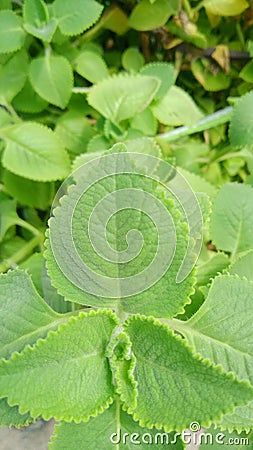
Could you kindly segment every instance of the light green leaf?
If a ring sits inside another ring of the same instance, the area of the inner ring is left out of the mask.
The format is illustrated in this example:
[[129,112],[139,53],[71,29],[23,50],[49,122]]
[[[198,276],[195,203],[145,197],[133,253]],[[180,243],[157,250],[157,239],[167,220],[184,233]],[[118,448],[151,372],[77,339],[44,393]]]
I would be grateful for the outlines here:
[[96,109],[105,117],[117,123],[129,118],[142,111],[148,106],[153,99],[160,85],[160,81],[155,78],[138,75],[124,75],[120,74],[106,79],[92,87],[88,95],[88,101],[91,106]]
[[152,107],[155,116],[160,122],[164,124],[173,126],[184,125],[191,125],[201,119],[203,115],[189,94],[184,91],[184,90],[177,86],[172,86],[162,98],[162,99],[157,101]]
[[252,399],[253,389],[244,382],[239,382],[231,375],[224,374],[219,368],[209,365],[192,354],[190,350],[182,339],[175,335],[165,326],[151,318],[134,316],[124,324],[125,331],[129,334],[132,345],[132,353],[136,359],[136,365],[134,371],[134,377],[138,384],[137,408],[128,407],[128,412],[133,414],[134,419],[139,421],[142,426],[154,426],[158,428],[164,427],[166,431],[175,430],[181,431],[189,426],[193,419],[206,426],[213,420],[219,420],[222,414],[232,411],[235,406],[244,404]]
[[249,93],[245,95],[236,103],[230,124],[229,135],[231,143],[234,147],[252,146],[253,130],[253,125],[251,119],[253,112],[253,92],[249,92]]
[[76,35],[81,33],[93,25],[97,21],[101,14],[104,7],[94,0],[75,0],[71,2],[67,0],[55,0],[54,5],[54,10],[56,18],[58,19],[59,27],[62,33],[68,35]]
[[37,113],[43,111],[48,105],[48,103],[37,94],[31,85],[29,79],[27,79],[21,91],[14,98],[12,103],[14,108],[19,111],[29,113]]
[[94,130],[89,123],[87,118],[84,115],[74,111],[69,111],[64,114],[62,114],[56,124],[55,132],[59,139],[63,142],[65,146],[69,151],[72,157],[78,155],[86,150],[88,142],[94,134]]
[[218,272],[222,272],[229,264],[229,260],[228,256],[224,253],[220,252],[212,252],[212,255],[208,260],[197,266],[197,270],[196,275],[198,284],[200,285],[204,285],[208,284],[211,280],[211,278],[212,278],[218,274]]
[[250,186],[236,183],[226,183],[221,188],[215,200],[211,217],[211,234],[214,245],[219,249],[231,252],[233,260],[238,253],[251,249],[253,246],[253,223],[251,219],[253,212],[253,190]]
[[252,60],[244,66],[239,75],[243,80],[249,83],[252,83],[253,81],[253,62]]
[[46,42],[50,42],[56,29],[57,25],[57,21],[54,19],[50,20],[48,10],[46,5],[43,0],[25,0],[23,11],[24,23],[24,27],[27,32],[40,39]]
[[157,0],[152,5],[149,0],[141,0],[135,7],[132,12],[129,19],[129,26],[139,31],[145,31],[154,29],[163,26],[174,12],[174,10],[167,0]]
[[175,444],[169,444],[173,439],[173,435],[155,429],[151,430],[145,427],[140,427],[138,423],[134,421],[132,417],[120,408],[118,401],[111,406],[101,414],[94,418],[91,418],[89,422],[77,424],[63,422],[55,427],[55,433],[49,445],[49,450],[75,450],[84,448],[90,450],[96,450],[101,449],[112,450],[117,448],[117,450],[134,450],[137,446],[140,450],[151,449],[163,450],[166,444],[166,448],[173,448],[176,450],[181,450],[184,448],[179,438]]
[[[220,450],[221,446],[228,446],[229,448],[233,447],[238,450],[244,450],[248,447],[248,450],[252,450],[251,446],[249,447],[250,443],[249,439],[245,433],[239,434],[235,431],[231,431],[231,434],[227,431],[220,431],[222,430],[217,428],[211,427],[203,432],[203,437],[202,435],[200,444],[198,448],[201,450]],[[206,436],[206,441],[204,440]]]
[[76,317],[71,317],[67,323],[61,325],[56,332],[51,331],[45,340],[39,340],[33,348],[28,347],[20,354],[14,353],[9,361],[1,360],[0,365],[0,395],[8,398],[8,403],[12,406],[19,404],[21,415],[30,410],[32,417],[42,416],[46,420],[54,416],[56,420],[64,419],[68,421],[74,420],[78,422],[85,420],[100,413],[112,403],[114,391],[110,369],[105,354],[105,349],[109,342],[110,336],[117,323],[116,316],[109,311],[102,311],[96,312],[92,311],[88,314],[82,312]]
[[160,78],[161,83],[160,87],[155,96],[155,100],[156,99],[163,97],[171,86],[173,85],[174,81],[174,67],[172,64],[164,62],[153,62],[155,63],[150,63],[145,65],[141,70],[140,72],[143,76],[144,75]]
[[20,92],[24,85],[26,80],[28,68],[28,60],[26,52],[22,51],[15,53],[15,55],[8,60],[5,64],[0,66],[0,98],[5,100],[11,102],[14,97]]
[[146,108],[145,110],[140,113],[135,115],[131,121],[130,123],[132,128],[140,131],[144,134],[148,136],[153,136],[156,134],[158,125],[156,120],[150,108]]
[[50,330],[55,330],[61,324],[69,320],[69,316],[61,315],[52,310],[40,296],[36,290],[30,276],[25,272],[20,270],[16,270],[0,275],[0,315],[1,333],[0,340],[1,344],[0,351],[0,357],[8,359],[14,351],[21,352],[27,344],[32,345],[40,338],[44,338]]
[[4,426],[13,427],[17,428],[26,426],[33,422],[34,422],[34,419],[29,415],[31,414],[27,413],[23,415],[19,414],[18,408],[17,406],[11,407],[8,404],[7,400],[5,399],[0,399],[0,426]]
[[229,75],[222,71],[218,70],[214,72],[212,68],[212,63],[210,63],[204,59],[199,58],[194,60],[191,65],[192,72],[195,77],[204,88],[207,91],[212,92],[216,92],[221,91],[228,88],[231,83],[231,79]]
[[249,7],[249,5],[247,1],[243,0],[204,0],[202,4],[206,9],[208,13],[215,14],[213,15],[228,16],[235,16],[242,13],[243,11]]
[[42,298],[43,298],[42,280],[42,272],[44,268],[44,260],[43,255],[44,254],[35,252],[18,266],[18,268],[27,271],[30,276],[31,274],[31,279],[37,291]]
[[131,72],[131,71],[138,72],[144,64],[145,62],[144,56],[142,54],[136,47],[129,47],[123,52],[122,59],[122,65],[124,69]]
[[240,277],[246,277],[248,280],[253,282],[253,273],[252,269],[253,265],[253,250],[250,250],[249,252],[242,256],[237,259],[228,269],[228,270],[231,275],[235,274],[239,276]]
[[7,192],[21,204],[31,206],[37,208],[41,210],[45,210],[49,208],[52,203],[55,192],[54,187],[52,183],[38,182],[33,181],[16,175],[10,172],[6,171],[3,176],[3,181]]
[[3,129],[0,132],[1,137],[6,140],[6,145],[3,156],[2,161],[3,166],[11,172],[19,176],[38,181],[52,181],[66,177],[69,172],[69,160],[66,152],[58,139],[52,130],[35,122],[26,122]]
[[[182,222],[180,216],[171,199],[166,199],[159,183],[148,177],[142,177],[147,170],[146,161],[151,161],[153,171],[159,161],[149,155],[136,154],[129,156],[122,144],[122,151],[112,149],[113,156],[109,154],[102,158],[94,160],[84,169],[90,168],[87,174],[87,178],[82,176],[83,167],[75,176],[77,182],[63,198],[59,207],[55,209],[54,215],[50,220],[50,238],[47,242],[48,249],[46,253],[48,271],[53,284],[66,299],[87,305],[113,307],[118,304],[125,311],[131,313],[140,311],[160,317],[170,317],[179,312],[188,301],[188,297],[192,290],[193,279],[192,273],[179,283],[175,282],[186,253],[188,242],[188,230],[186,224]],[[126,261],[119,262],[107,247],[107,242],[110,248],[118,254],[122,252],[125,257],[126,236],[134,229],[143,235],[143,247],[136,235],[129,247],[129,254]],[[96,205],[100,206],[102,201],[103,207],[94,219],[95,235],[91,238],[89,230],[90,216]],[[89,184],[89,190],[82,183],[99,176],[98,182]],[[106,246],[102,253],[94,252],[94,246],[98,245]],[[129,202],[129,207],[119,208],[120,201]],[[112,208],[116,212],[109,218],[105,217]],[[172,167],[166,165],[166,177],[170,172]],[[153,259],[158,263],[151,270]],[[155,278],[157,283],[151,283]],[[162,270],[163,276],[158,275]],[[102,235],[106,238],[101,241]],[[161,256],[162,262],[158,262]],[[131,282],[133,276],[135,281]],[[119,170],[123,166],[124,170]]]
[[97,83],[105,78],[109,75],[108,69],[104,60],[101,56],[94,52],[87,50],[81,52],[75,61],[75,68],[76,72],[89,81],[93,83]]
[[30,81],[35,91],[45,100],[63,109],[67,106],[71,96],[73,84],[73,75],[71,67],[67,59],[62,56],[55,56],[47,55],[35,59],[31,61],[29,72]]
[[0,11],[0,53],[6,53],[15,51],[19,49],[24,45],[25,37],[25,33],[22,27],[22,19],[16,15],[13,11],[8,10]]
[[8,111],[2,108],[0,110],[0,128],[4,127],[9,124],[14,123],[13,117],[11,115]]
[[242,280],[235,276],[223,275],[215,278],[208,292],[207,298],[196,314],[183,324],[180,330],[185,336],[195,352],[199,353],[203,358],[207,358],[216,365],[220,364],[226,372],[233,372],[238,379],[243,380],[247,380],[253,385],[253,374],[251,369],[253,362],[253,336],[252,331],[253,309],[253,284],[246,280]]
[[242,431],[250,432],[253,428],[253,401],[251,401],[245,406],[240,406],[236,407],[234,413],[226,415],[224,415],[221,422],[218,422],[218,424],[222,429],[226,429],[230,431],[236,430],[240,433]]

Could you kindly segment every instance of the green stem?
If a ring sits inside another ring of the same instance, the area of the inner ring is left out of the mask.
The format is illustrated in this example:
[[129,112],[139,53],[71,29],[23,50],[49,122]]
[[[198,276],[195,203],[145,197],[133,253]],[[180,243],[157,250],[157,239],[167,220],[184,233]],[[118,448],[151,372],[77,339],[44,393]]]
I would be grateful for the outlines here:
[[7,260],[6,260],[0,264],[0,272],[4,272],[11,268],[15,268],[18,263],[19,263],[27,257],[34,249],[36,247],[40,244],[41,244],[41,236],[36,236],[28,242],[19,250],[15,253]]
[[192,10],[190,4],[188,0],[183,0],[183,5],[186,12],[189,18],[192,18]]
[[230,121],[233,111],[233,107],[227,107],[225,108],[205,117],[196,123],[190,126],[184,126],[176,128],[175,129],[165,133],[159,134],[157,136],[158,139],[161,139],[167,142],[172,142],[182,137],[191,135],[192,134],[202,132],[206,130],[228,122]]

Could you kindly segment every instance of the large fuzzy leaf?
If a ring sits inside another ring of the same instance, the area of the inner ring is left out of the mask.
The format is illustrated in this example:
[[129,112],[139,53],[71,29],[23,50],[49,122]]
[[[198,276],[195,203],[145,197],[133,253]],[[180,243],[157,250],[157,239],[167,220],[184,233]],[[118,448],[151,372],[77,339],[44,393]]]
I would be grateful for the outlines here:
[[253,92],[250,92],[242,97],[235,106],[233,114],[231,120],[229,132],[230,140],[232,145],[238,147],[248,146],[252,146],[253,132],[253,126],[251,120],[253,109]]
[[167,430],[182,430],[188,427],[193,419],[199,422],[203,426],[208,426],[210,421],[217,420],[226,412],[231,412],[235,406],[245,404],[253,398],[253,388],[245,382],[238,382],[232,375],[228,375],[208,363],[193,356],[190,350],[182,339],[175,335],[166,327],[150,318],[133,316],[124,326],[126,332],[129,336],[132,343],[132,355],[136,359],[136,363],[133,374],[138,386],[137,406],[133,408],[126,404],[128,411],[133,414],[135,420],[139,420],[140,424],[146,426],[154,425],[158,428],[163,427]]
[[45,340],[39,340],[33,348],[28,347],[20,354],[14,353],[9,361],[0,361],[0,397],[8,397],[8,403],[12,406],[19,405],[20,414],[23,414],[30,410],[32,417],[37,417],[41,416],[46,419],[53,417],[59,420],[64,419],[68,421],[73,420],[77,421],[86,420],[100,412],[112,402],[114,390],[112,382],[110,369],[105,354],[105,350],[117,321],[115,316],[110,312],[102,311],[95,313],[93,310],[90,314],[80,313],[78,317],[71,317],[67,323],[60,326],[57,331],[51,331]]
[[3,156],[2,163],[5,168],[17,175],[36,181],[51,181],[64,178],[69,174],[69,158],[60,141],[52,130],[35,122],[26,122],[2,129],[0,134],[6,141],[6,145]]
[[[190,270],[181,283],[176,281],[187,250],[188,231],[185,223],[181,221],[179,211],[174,207],[171,199],[166,199],[160,185],[151,175],[143,176],[147,162],[154,169],[161,160],[149,155],[126,153],[123,145],[122,152],[106,155],[90,162],[88,166],[81,167],[76,174],[80,173],[77,183],[61,201],[61,205],[54,210],[54,216],[49,220],[50,231],[46,254],[48,271],[53,284],[66,299],[80,303],[95,306],[118,307],[129,313],[142,312],[160,317],[171,317],[179,312],[187,302],[188,297],[192,290],[193,278]],[[165,176],[170,174],[171,167],[165,164]],[[189,263],[193,262],[190,254]]]

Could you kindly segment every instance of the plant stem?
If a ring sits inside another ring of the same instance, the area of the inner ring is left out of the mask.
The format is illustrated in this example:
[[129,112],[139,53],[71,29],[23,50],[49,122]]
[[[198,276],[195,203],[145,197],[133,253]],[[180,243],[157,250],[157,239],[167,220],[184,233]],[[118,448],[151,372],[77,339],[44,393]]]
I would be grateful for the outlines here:
[[159,134],[157,136],[158,139],[161,139],[167,142],[172,142],[182,137],[190,135],[196,133],[202,132],[208,129],[212,128],[230,121],[233,111],[233,107],[227,107],[225,108],[205,117],[196,123],[190,126],[184,126],[176,128],[168,132]]
[[13,268],[24,259],[32,252],[34,248],[41,244],[41,236],[36,236],[28,242],[19,250],[15,253],[8,259],[0,264],[0,272],[4,272],[11,268]]
[[72,89],[72,93],[77,93],[75,94],[80,93],[86,94],[90,91],[90,87],[75,87]]

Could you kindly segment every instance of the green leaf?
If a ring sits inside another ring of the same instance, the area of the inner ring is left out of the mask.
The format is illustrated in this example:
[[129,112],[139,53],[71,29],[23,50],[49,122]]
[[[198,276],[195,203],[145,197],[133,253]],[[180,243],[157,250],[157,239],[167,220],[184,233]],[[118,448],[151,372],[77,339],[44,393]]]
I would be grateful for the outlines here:
[[229,132],[229,135],[231,143],[234,147],[252,146],[253,131],[253,127],[251,119],[251,116],[253,112],[253,92],[250,92],[242,97],[235,105],[233,114],[231,120]]
[[57,23],[55,19],[49,20],[49,13],[46,5],[43,0],[36,0],[38,1],[30,0],[25,0],[23,10],[24,23],[24,27],[27,32],[40,39],[46,42],[50,42],[57,27]]
[[7,199],[0,202],[0,241],[2,241],[7,231],[11,226],[16,225],[19,221],[20,219],[16,211],[16,201]]
[[87,118],[84,115],[74,111],[69,111],[64,114],[62,114],[56,124],[55,132],[59,139],[63,142],[65,146],[69,151],[72,157],[78,155],[86,150],[88,142],[94,134],[94,130],[89,123]]
[[0,358],[9,358],[13,352],[21,351],[27,344],[32,345],[40,338],[44,338],[50,330],[54,330],[61,324],[67,321],[69,317],[58,314],[49,307],[39,295],[36,290],[30,276],[25,272],[20,270],[16,270],[0,275],[0,322],[2,331],[0,339],[1,343],[0,354]]
[[240,433],[241,431],[245,431],[248,432],[252,430],[253,426],[253,401],[251,401],[245,406],[240,407],[240,406],[236,407],[234,413],[232,414],[224,415],[221,422],[217,424],[223,428],[221,429],[226,429],[230,431],[236,430]]
[[228,270],[231,275],[235,274],[239,276],[240,277],[246,277],[248,280],[253,282],[253,274],[252,270],[253,264],[253,250],[250,250],[249,252],[244,255],[240,257],[232,264],[229,266]]
[[194,350],[204,358],[208,358],[213,363],[217,365],[220,364],[226,372],[232,372],[239,380],[247,380],[253,385],[253,374],[251,369],[253,362],[253,336],[251,331],[252,327],[253,313],[253,284],[246,280],[242,280],[237,277],[227,275],[223,275],[215,278],[209,290],[207,298],[196,314],[192,317],[183,325],[181,330]]
[[48,105],[48,103],[39,96],[34,90],[30,83],[29,79],[27,79],[21,91],[14,98],[12,103],[14,108],[19,111],[27,113],[38,113],[44,110]]
[[79,54],[75,62],[75,68],[76,72],[89,81],[93,83],[97,83],[105,78],[109,75],[108,69],[103,58],[96,53],[88,50],[86,50]]
[[129,20],[129,26],[139,31],[145,31],[154,29],[163,26],[174,12],[173,8],[167,0],[157,0],[152,5],[149,0],[141,0],[139,4],[136,5],[131,14]]
[[6,399],[0,399],[0,426],[4,426],[13,427],[17,428],[26,426],[33,422],[34,422],[34,419],[29,415],[31,414],[27,413],[23,415],[19,414],[18,408],[17,406],[13,407],[10,407]]
[[25,34],[22,28],[22,19],[16,15],[13,11],[8,10],[0,11],[0,53],[7,53],[15,51],[21,48],[24,44],[25,38]]
[[203,59],[198,58],[194,60],[191,65],[192,72],[195,77],[204,88],[207,92],[216,92],[221,91],[228,88],[231,83],[231,79],[228,74],[224,73],[223,71],[219,70],[214,71],[212,64]]
[[66,177],[69,172],[69,160],[67,155],[60,142],[52,130],[35,122],[26,122],[0,130],[1,137],[6,140],[6,145],[3,156],[2,161],[3,166],[11,172],[19,176],[38,181],[52,181]]
[[20,203],[24,205],[32,206],[41,210],[45,210],[51,206],[55,192],[52,183],[38,182],[33,181],[16,175],[10,172],[5,171],[3,178],[4,185],[8,193]]
[[252,60],[244,66],[239,75],[244,81],[251,83],[253,82],[253,62]]
[[170,444],[173,439],[173,435],[152,429],[152,430],[145,427],[140,427],[138,423],[133,420],[131,416],[121,409],[117,399],[117,403],[111,406],[101,414],[94,418],[91,418],[89,422],[77,424],[63,422],[55,427],[55,433],[49,445],[49,450],[75,450],[85,448],[92,450],[104,449],[109,450],[115,449],[120,450],[128,449],[129,450],[135,450],[137,445],[140,450],[153,449],[162,450],[166,444],[166,448],[173,448],[176,450],[181,450],[184,448],[179,438],[175,444]]
[[15,53],[15,55],[9,59],[5,64],[0,66],[0,98],[5,100],[11,102],[14,97],[19,93],[24,86],[26,80],[28,68],[28,64],[27,55],[23,50],[19,52]]
[[203,115],[191,97],[181,88],[176,86],[172,86],[162,98],[155,103],[152,107],[153,112],[155,116],[160,122],[164,124],[173,126],[184,125],[191,125],[201,119]]
[[42,280],[42,273],[44,266],[44,261],[43,254],[41,253],[37,253],[35,252],[29,257],[19,265],[19,269],[21,269],[27,271],[30,276],[31,274],[31,279],[37,291],[42,298],[43,298]]
[[[151,165],[152,171],[160,161],[149,155],[136,153],[129,155],[123,145],[122,151],[117,153],[115,147],[110,151],[113,153],[92,161],[76,173],[77,182],[63,198],[59,207],[55,209],[54,215],[50,220],[50,231],[46,254],[48,271],[53,284],[66,299],[82,304],[111,307],[118,305],[125,311],[131,313],[142,311],[146,314],[169,317],[179,312],[188,301],[188,296],[192,291],[193,278],[191,273],[180,282],[175,282],[186,253],[188,242],[188,230],[172,200],[165,198],[163,181],[160,185],[152,176],[143,178],[143,172],[149,171],[147,160]],[[129,249],[130,254],[126,253],[126,237],[133,228],[143,235],[143,245],[140,249],[140,242],[137,235],[130,240]],[[91,238],[89,230],[90,218],[94,207],[103,204],[102,210],[97,209],[93,225],[96,232]],[[121,264],[107,247],[108,242],[111,249],[124,258]],[[170,175],[171,167],[164,163],[165,176]],[[98,245],[107,246],[98,253],[93,250]],[[112,209],[116,212],[109,219],[107,215]],[[105,236],[105,239],[96,241],[98,236]],[[121,202],[129,207],[120,208]],[[68,221],[73,214],[72,222]],[[97,179],[96,183],[89,180]]]
[[76,35],[81,33],[93,25],[97,21],[101,14],[104,7],[94,0],[75,0],[71,2],[67,0],[55,0],[54,4],[54,8],[55,16],[58,19],[59,27],[62,33],[68,35]]
[[112,383],[110,369],[105,354],[105,349],[109,342],[110,336],[117,323],[116,317],[109,311],[102,311],[96,312],[92,311],[88,314],[82,312],[76,317],[71,317],[67,323],[61,325],[56,332],[51,331],[45,340],[39,340],[33,348],[27,347],[21,354],[15,353],[8,361],[2,360],[0,364],[0,378],[1,382],[0,395],[8,398],[8,403],[12,406],[19,404],[21,415],[30,410],[32,417],[42,416],[46,420],[54,416],[56,420],[77,421],[88,420],[91,416],[95,416],[109,406],[113,399],[114,389]]
[[172,64],[164,62],[153,62],[155,63],[150,63],[145,65],[141,70],[140,72],[143,76],[144,75],[155,77],[159,79],[161,83],[159,89],[155,95],[155,99],[158,99],[164,96],[167,92],[169,88],[173,85],[174,81],[174,67]]
[[226,16],[235,16],[242,13],[243,11],[249,7],[249,5],[247,1],[243,0],[205,0],[202,2],[202,6],[206,7],[207,12],[215,15]]
[[92,87],[88,95],[88,101],[90,105],[101,113],[105,117],[116,123],[129,118],[142,111],[148,106],[153,99],[160,85],[159,79],[138,75],[121,75],[111,77],[104,80]]
[[218,274],[218,272],[222,272],[229,264],[229,259],[227,255],[225,253],[219,252],[218,253],[212,252],[212,255],[208,260],[197,266],[197,270],[196,275],[198,284],[203,286],[209,283],[210,283],[211,279],[212,278]]
[[157,125],[158,127],[157,121],[154,116],[150,108],[146,108],[145,110],[138,114],[136,114],[129,124],[131,124],[131,128],[138,130],[139,130],[144,134],[148,136],[153,136],[156,134],[157,130]]
[[159,428],[164,427],[166,431],[175,430],[181,431],[189,426],[193,419],[206,426],[213,420],[219,420],[222,414],[232,411],[235,406],[247,403],[252,397],[253,389],[244,382],[239,382],[231,375],[224,374],[221,369],[213,366],[193,355],[184,340],[175,335],[165,326],[151,318],[147,318],[143,316],[134,316],[124,324],[125,331],[129,334],[132,345],[132,353],[136,359],[136,365],[134,371],[134,377],[138,384],[137,406],[133,409],[128,407],[128,412],[133,414],[134,419],[139,421],[140,425]]
[[73,84],[73,75],[71,67],[67,59],[62,56],[55,56],[48,55],[31,60],[29,72],[30,81],[35,91],[45,100],[63,109],[67,106],[71,96]]
[[124,52],[122,56],[122,65],[124,69],[131,72],[131,71],[138,72],[144,64],[145,62],[144,56],[142,54],[136,47],[128,47]]
[[251,219],[253,212],[253,190],[250,186],[236,183],[226,183],[221,188],[215,200],[211,217],[211,232],[213,243],[219,249],[231,252],[233,258],[239,253],[251,249],[253,245],[253,224]]
[[[235,431],[230,433],[227,431],[220,431],[222,430],[212,427],[204,431],[203,437],[198,448],[201,450],[220,450],[220,447],[223,445],[236,448],[238,450],[245,450],[245,448],[249,448],[251,450],[251,447],[247,447],[249,446],[247,435],[245,433],[239,434]],[[206,441],[204,440],[206,435]]]

